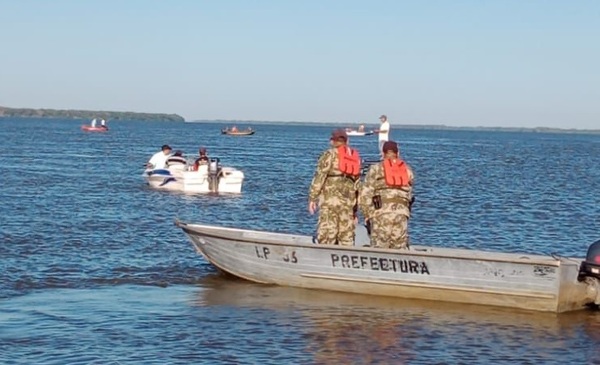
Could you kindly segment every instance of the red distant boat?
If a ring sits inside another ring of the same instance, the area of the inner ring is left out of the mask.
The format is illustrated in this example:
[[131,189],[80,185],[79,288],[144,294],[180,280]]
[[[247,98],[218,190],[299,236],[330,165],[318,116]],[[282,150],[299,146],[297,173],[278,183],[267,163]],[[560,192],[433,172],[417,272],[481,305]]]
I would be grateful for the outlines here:
[[251,128],[250,127],[245,130],[240,130],[236,127],[235,126],[231,128],[225,128],[221,130],[221,133],[225,135],[240,136],[245,136],[252,135],[256,132]]
[[108,127],[105,124],[104,118],[103,121],[102,119],[101,125],[97,126],[95,122],[96,120],[95,118],[90,125],[82,125],[81,128],[83,131],[94,132],[104,132],[108,131]]
[[106,127],[93,127],[89,125],[82,125],[81,128],[83,131],[96,132],[104,132],[108,131],[108,128]]

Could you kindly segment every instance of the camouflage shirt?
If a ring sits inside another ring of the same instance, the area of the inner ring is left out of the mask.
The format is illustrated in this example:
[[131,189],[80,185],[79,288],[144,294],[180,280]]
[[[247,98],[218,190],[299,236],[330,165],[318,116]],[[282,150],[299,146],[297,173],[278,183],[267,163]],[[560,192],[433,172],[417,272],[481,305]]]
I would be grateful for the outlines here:
[[[369,219],[378,214],[395,211],[410,217],[409,202],[412,197],[412,184],[414,177],[413,173],[409,166],[407,165],[410,182],[410,185],[402,188],[393,188],[388,186],[385,181],[383,163],[380,162],[371,166],[368,171],[361,189],[358,203],[360,210],[364,217]],[[373,197],[377,195],[381,196],[382,206],[380,209],[375,209],[373,202]]]
[[310,187],[309,196],[310,201],[318,202],[319,206],[336,207],[352,207],[356,205],[357,201],[358,188],[359,180],[354,181],[350,178],[344,177],[338,167],[339,162],[337,148],[330,148],[322,153],[318,161],[316,170]]

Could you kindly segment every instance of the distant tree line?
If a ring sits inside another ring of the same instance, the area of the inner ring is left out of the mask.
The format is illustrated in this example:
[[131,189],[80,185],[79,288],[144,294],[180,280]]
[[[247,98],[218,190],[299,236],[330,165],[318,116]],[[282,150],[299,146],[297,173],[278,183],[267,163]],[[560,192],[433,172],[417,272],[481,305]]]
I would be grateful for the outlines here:
[[69,110],[40,109],[20,108],[9,108],[0,106],[0,117],[44,118],[84,119],[102,118],[110,121],[119,120],[129,120],[152,121],[184,122],[186,120],[179,115],[175,114],[149,113],[125,112],[103,111]]

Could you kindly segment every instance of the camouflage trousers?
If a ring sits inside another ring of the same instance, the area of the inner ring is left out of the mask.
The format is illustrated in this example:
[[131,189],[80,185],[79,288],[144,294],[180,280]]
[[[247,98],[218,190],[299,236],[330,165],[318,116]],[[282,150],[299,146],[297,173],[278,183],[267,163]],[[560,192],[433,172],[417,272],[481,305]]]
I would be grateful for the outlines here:
[[317,239],[319,244],[337,244],[347,246],[353,246],[354,244],[355,228],[353,210],[351,207],[346,209],[338,207],[321,207],[317,227]]
[[393,212],[387,212],[389,213],[384,213],[370,219],[371,229],[371,246],[381,248],[403,248],[407,247],[409,242],[408,231],[408,219],[406,215]]

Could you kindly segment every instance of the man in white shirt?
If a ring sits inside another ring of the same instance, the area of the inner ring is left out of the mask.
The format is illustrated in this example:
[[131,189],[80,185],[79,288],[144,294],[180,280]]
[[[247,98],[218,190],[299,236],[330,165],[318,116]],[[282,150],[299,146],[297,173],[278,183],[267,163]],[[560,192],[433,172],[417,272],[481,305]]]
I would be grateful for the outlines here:
[[381,115],[379,119],[380,119],[381,123],[379,130],[375,132],[378,133],[379,147],[379,151],[381,152],[384,143],[389,140],[390,124],[387,119],[387,115]]
[[165,169],[167,160],[169,157],[172,150],[170,146],[166,145],[163,145],[160,151],[154,154],[148,162],[147,164],[147,168],[152,169]]

